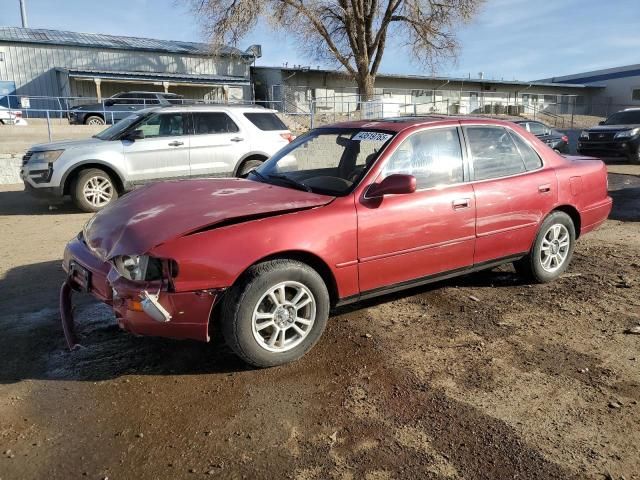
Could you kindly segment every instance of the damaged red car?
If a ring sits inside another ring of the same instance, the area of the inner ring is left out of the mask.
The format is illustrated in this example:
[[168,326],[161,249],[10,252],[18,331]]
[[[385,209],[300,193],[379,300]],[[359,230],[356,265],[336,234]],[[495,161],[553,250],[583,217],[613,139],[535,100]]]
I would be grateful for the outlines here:
[[512,123],[480,118],[431,116],[342,123],[313,130],[292,142],[244,179],[205,179],[162,182],[136,190],[94,216],[65,249],[63,265],[69,276],[61,289],[61,314],[69,347],[76,345],[71,306],[72,290],[86,292],[111,306],[120,327],[134,334],[209,341],[215,320],[230,347],[246,362],[262,368],[296,360],[311,349],[322,334],[333,306],[511,262],[521,274],[538,283],[555,279],[568,267],[577,238],[603,223],[611,209],[605,164],[594,158],[560,156],[531,134]]

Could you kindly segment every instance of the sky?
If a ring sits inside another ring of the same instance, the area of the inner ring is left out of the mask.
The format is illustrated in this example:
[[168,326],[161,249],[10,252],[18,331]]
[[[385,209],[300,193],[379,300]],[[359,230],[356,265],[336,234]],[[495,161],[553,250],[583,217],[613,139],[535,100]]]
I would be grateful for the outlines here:
[[[387,48],[380,71],[385,73],[418,74],[477,78],[481,71],[487,79],[533,80],[611,67],[640,63],[640,36],[637,32],[640,0],[487,0],[480,12],[471,23],[459,27],[457,31],[461,49],[456,60],[442,64],[434,72],[411,62],[410,56],[393,38]],[[205,41],[198,19],[184,6],[187,0],[26,0],[29,27],[186,41]],[[266,24],[261,24],[237,46],[243,49],[252,44],[262,44],[263,54],[256,65],[279,66],[285,62],[309,66],[336,67],[306,57],[297,49],[295,43],[284,33],[270,31]],[[19,0],[0,0],[0,26],[21,26]]]

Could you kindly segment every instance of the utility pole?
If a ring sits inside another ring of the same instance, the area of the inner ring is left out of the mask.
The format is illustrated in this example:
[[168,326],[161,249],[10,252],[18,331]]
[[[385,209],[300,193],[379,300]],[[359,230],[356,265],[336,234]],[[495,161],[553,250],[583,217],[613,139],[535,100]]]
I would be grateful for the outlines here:
[[27,17],[25,0],[20,0],[21,17],[22,21],[22,27],[24,28],[28,28],[28,24]]

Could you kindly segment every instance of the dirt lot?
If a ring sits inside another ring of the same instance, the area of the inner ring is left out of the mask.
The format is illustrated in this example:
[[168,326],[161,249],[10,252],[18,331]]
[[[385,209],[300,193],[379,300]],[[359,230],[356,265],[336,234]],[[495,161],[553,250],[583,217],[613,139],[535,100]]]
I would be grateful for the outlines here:
[[336,311],[320,344],[297,364],[266,370],[248,370],[218,342],[213,345],[134,337],[119,331],[108,309],[86,298],[77,309],[84,350],[66,352],[57,311],[58,287],[64,276],[59,264],[63,247],[89,217],[66,208],[49,212],[12,186],[0,189],[0,360],[0,479],[125,479],[206,478],[387,479],[392,478],[503,479],[640,479],[640,336],[623,333],[640,321],[640,170],[633,175],[609,175],[615,207],[610,220],[598,231],[580,239],[571,268],[559,281],[548,285],[524,285],[509,266]]

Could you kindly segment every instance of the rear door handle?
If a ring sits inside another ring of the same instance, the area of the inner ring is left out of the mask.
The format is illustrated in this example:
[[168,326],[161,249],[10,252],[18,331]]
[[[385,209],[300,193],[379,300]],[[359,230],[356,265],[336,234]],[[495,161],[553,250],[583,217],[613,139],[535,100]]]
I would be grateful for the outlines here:
[[546,193],[551,191],[551,185],[549,184],[542,184],[544,185],[539,185],[538,189],[539,193]]
[[236,137],[229,139],[234,142],[239,142],[245,140],[241,137]]
[[170,146],[180,146],[184,145],[184,143],[180,141],[174,141],[167,144]]
[[452,208],[455,210],[459,209],[468,208],[470,207],[470,199],[468,198],[464,198],[460,199],[457,199],[452,202]]

